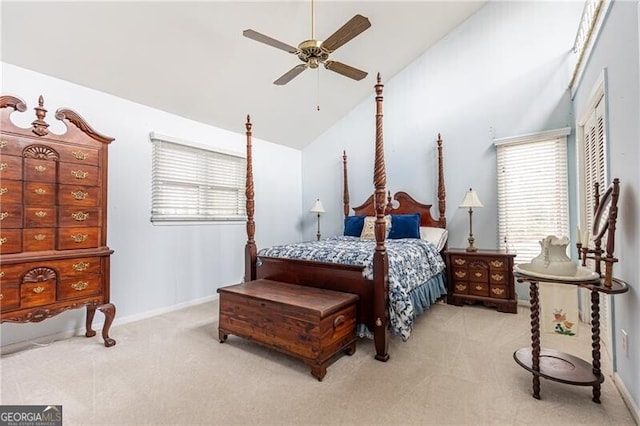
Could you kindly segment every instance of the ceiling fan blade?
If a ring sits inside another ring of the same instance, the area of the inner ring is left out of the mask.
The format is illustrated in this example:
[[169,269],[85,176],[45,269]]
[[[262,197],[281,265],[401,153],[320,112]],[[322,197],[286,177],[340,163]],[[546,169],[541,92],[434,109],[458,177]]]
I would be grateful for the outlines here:
[[368,73],[340,62],[334,61],[325,61],[325,68],[355,80],[361,80],[366,77]]
[[250,29],[248,29],[243,31],[243,36],[279,49],[286,51],[290,53],[295,53],[297,50],[297,48],[262,34]]
[[287,72],[274,82],[275,85],[284,85],[286,84],[301,73],[303,71],[307,68],[307,64],[300,64],[293,68]]
[[371,25],[369,19],[359,14],[355,16],[330,36],[322,42],[322,48],[326,50],[330,53],[334,51],[370,27]]

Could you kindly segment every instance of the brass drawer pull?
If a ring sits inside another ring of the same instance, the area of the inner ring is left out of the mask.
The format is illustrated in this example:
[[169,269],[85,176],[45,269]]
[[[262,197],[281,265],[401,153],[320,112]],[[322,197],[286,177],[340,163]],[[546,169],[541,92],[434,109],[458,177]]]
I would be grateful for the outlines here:
[[72,213],[71,216],[74,220],[79,221],[84,221],[89,217],[89,213],[79,212],[74,212],[76,213]]
[[466,272],[462,271],[455,271],[455,274],[457,278],[462,278],[466,277]]
[[455,287],[457,289],[455,290],[462,291],[466,290],[466,285],[457,284]]
[[1,212],[0,215],[0,221],[4,220],[4,219],[10,215],[9,213],[5,211],[6,212]]
[[47,170],[47,167],[46,167],[42,165],[38,165],[34,167],[35,171],[39,173],[42,173]]
[[8,141],[4,140],[1,140],[0,143],[0,149],[1,149],[5,148],[8,144]]
[[48,192],[44,189],[40,187],[34,189],[34,193],[38,194],[39,195],[43,195],[47,193]]
[[498,281],[503,281],[504,279],[504,275],[500,274],[492,274],[491,277],[493,280]]
[[3,300],[4,296],[1,292],[0,295],[0,300]]
[[38,294],[42,293],[45,289],[45,287],[41,286],[40,286],[33,288],[33,290],[32,291],[37,294]]
[[500,295],[504,294],[505,290],[501,288],[492,288],[491,290],[493,294]]
[[2,171],[8,168],[8,163],[0,163],[0,171]]
[[34,213],[36,217],[43,218],[47,216],[47,212],[40,210],[42,211],[38,211]]
[[8,192],[8,188],[4,187],[0,187],[0,195],[3,195],[7,193]]
[[75,234],[71,235],[71,239],[75,242],[78,243],[83,242],[87,240],[88,236],[87,234],[83,234],[79,233],[80,234]]
[[478,285],[474,288],[479,291],[483,290],[483,287],[479,285]]
[[76,170],[78,171],[71,171],[71,175],[77,179],[84,179],[88,176],[89,172],[84,171],[80,170]]
[[339,327],[341,325],[345,323],[345,319],[344,315],[340,315],[336,317],[333,322],[333,328],[335,329]]
[[6,237],[2,237],[1,239],[0,237],[0,246],[1,246],[8,241]]
[[42,234],[36,234],[35,236],[34,234],[34,239],[38,241],[43,241],[46,237],[46,235]]
[[504,262],[499,260],[494,260],[490,261],[490,263],[491,266],[496,268],[504,266]]
[[86,270],[87,270],[90,265],[90,263],[88,262],[80,262],[72,265],[72,269],[76,271],[77,272],[82,272]]
[[479,278],[480,276],[481,278],[483,274],[480,272],[475,272],[475,276]]
[[74,290],[79,291],[81,291],[87,288],[89,284],[85,281],[81,281],[71,284],[71,286]]
[[466,260],[465,259],[455,258],[454,261],[457,265],[462,265],[466,264]]
[[86,160],[90,154],[84,153],[81,151],[73,151],[72,153],[74,157],[78,160]]
[[5,276],[5,272],[4,271],[0,271],[0,278],[3,278]]
[[71,193],[72,197],[76,200],[85,200],[88,195],[88,193],[87,192],[79,191],[72,191]]

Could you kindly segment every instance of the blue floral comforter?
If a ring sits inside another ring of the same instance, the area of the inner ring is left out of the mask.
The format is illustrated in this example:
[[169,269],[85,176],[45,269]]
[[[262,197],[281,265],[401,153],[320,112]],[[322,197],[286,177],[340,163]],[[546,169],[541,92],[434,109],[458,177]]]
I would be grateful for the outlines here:
[[[416,315],[422,312],[427,306],[415,306],[416,293],[421,293],[421,286],[435,285],[436,289],[427,289],[431,302],[446,292],[442,273],[445,267],[443,259],[435,246],[427,241],[416,239],[385,240],[388,257],[389,271],[389,310],[391,331],[405,341],[409,338]],[[376,242],[372,240],[362,240],[358,237],[336,236],[325,240],[274,246],[260,250],[257,257],[264,256],[364,266],[363,274],[366,279],[373,279],[373,255]],[[419,294],[419,298],[424,299],[424,294]]]

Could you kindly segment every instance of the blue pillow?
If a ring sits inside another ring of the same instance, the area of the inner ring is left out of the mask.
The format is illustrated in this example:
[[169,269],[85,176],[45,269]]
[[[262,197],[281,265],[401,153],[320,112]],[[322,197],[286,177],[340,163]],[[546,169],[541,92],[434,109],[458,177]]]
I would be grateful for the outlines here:
[[360,237],[364,224],[365,216],[346,216],[344,222],[344,236],[349,236]]
[[388,238],[390,239],[413,238],[420,239],[420,213],[414,213],[416,214],[391,215],[392,222],[391,223],[391,229]]

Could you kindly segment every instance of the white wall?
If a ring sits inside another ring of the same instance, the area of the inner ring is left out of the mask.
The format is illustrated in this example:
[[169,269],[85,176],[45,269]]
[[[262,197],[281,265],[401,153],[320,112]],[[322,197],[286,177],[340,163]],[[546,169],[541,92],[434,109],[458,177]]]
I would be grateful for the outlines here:
[[[477,247],[497,248],[496,158],[492,139],[573,126],[570,97],[567,87],[571,49],[582,10],[581,2],[535,2],[490,2],[392,79],[384,77],[384,133],[387,185],[392,191],[405,190],[424,202],[437,203],[436,144],[437,133],[441,133],[444,141],[444,168],[447,197],[447,216],[450,234],[449,247],[466,247],[469,229],[467,211],[457,207],[469,187],[476,189],[485,207],[474,212],[474,231]],[[351,205],[362,203],[373,190],[372,175],[374,152],[374,110],[373,90],[375,71],[367,79],[373,95],[303,151],[303,205],[311,205],[316,196],[322,198],[327,213],[323,218],[324,229],[331,234],[341,233],[342,205],[340,157],[343,149],[348,150]],[[304,228],[304,235],[309,238],[315,233],[311,217]],[[525,298],[529,291],[523,287],[517,290]],[[431,211],[437,215],[437,206]]]
[[[21,126],[28,127],[35,117],[33,109],[40,94],[44,95],[45,106],[49,111],[46,119],[53,133],[64,133],[64,125],[54,118],[55,110],[67,106],[80,114],[100,133],[116,138],[109,148],[109,166],[108,245],[115,250],[111,263],[111,299],[117,309],[115,326],[110,335],[117,340],[117,324],[123,320],[138,318],[197,300],[215,297],[218,287],[239,282],[244,274],[244,245],[247,240],[245,222],[178,226],[152,225],[150,221],[151,173],[151,154],[150,131],[203,143],[230,151],[245,153],[244,116],[238,118],[238,133],[229,132],[90,89],[7,64],[2,62],[2,93],[20,96],[27,104],[28,111],[11,116]],[[256,241],[259,247],[301,239],[300,228],[292,225],[301,215],[301,152],[259,139],[261,119],[253,117],[254,168],[256,201]],[[84,312],[77,310],[62,314],[39,324],[2,324],[2,346],[84,327]],[[104,320],[98,312],[95,323]]]
[[[615,362],[619,375],[635,402],[636,410],[640,405],[640,295],[638,291],[640,280],[640,221],[640,174],[637,169],[640,162],[640,70],[640,25],[640,4],[636,1],[614,1],[610,8],[575,95],[574,102],[577,114],[587,101],[596,81],[605,68],[607,77],[605,82],[607,101],[609,165],[611,178],[618,177],[621,183],[615,250],[615,254],[621,261],[614,266],[614,275],[628,282],[632,288],[629,292],[612,298],[614,306],[614,324],[613,333],[616,357]],[[623,353],[621,344],[621,328],[628,332],[628,356]]]

